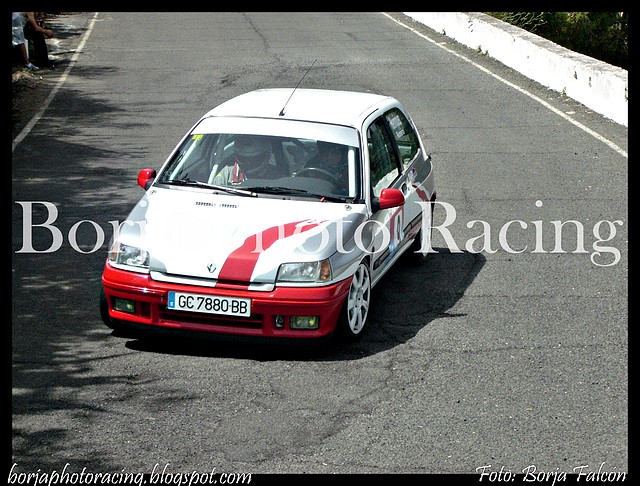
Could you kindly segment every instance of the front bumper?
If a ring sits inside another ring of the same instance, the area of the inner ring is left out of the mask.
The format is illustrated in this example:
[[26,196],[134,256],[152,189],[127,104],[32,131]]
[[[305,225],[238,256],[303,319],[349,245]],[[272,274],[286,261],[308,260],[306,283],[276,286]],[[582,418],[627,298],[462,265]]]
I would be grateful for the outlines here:
[[[137,330],[148,328],[169,331],[173,330],[181,334],[191,332],[266,338],[309,339],[326,337],[334,331],[351,282],[349,278],[334,284],[320,287],[275,287],[271,292],[254,291],[226,286],[206,287],[194,285],[185,285],[155,281],[148,275],[116,269],[107,262],[102,277],[102,281],[109,317],[118,327],[125,328],[129,325]],[[251,299],[251,316],[241,317],[171,310],[167,308],[168,291],[185,292],[209,295]],[[319,315],[319,327],[315,329],[292,329],[289,324],[290,316]],[[114,298],[127,299],[135,302],[135,310],[128,312],[113,309]]]

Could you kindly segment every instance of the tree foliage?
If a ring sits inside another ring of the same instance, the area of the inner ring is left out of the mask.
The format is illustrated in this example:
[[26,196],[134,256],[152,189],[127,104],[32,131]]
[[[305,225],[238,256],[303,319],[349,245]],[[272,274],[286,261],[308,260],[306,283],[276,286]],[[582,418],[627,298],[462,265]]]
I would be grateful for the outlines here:
[[533,33],[571,50],[594,58],[613,65],[628,69],[628,12],[484,12],[487,14]]

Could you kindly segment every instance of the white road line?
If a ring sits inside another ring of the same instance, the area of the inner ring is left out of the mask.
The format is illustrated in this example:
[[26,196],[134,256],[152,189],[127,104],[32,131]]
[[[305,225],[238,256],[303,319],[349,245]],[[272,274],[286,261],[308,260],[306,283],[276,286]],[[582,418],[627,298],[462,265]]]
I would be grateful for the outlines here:
[[92,31],[98,12],[96,12],[90,21],[88,27],[81,40],[64,72],[44,102],[39,110],[16,137],[13,141],[12,146],[12,153],[20,142],[27,136],[36,124],[42,117],[44,113],[68,77],[70,71],[80,54]]
[[467,62],[505,84],[522,93],[541,104],[548,109],[557,114],[566,120],[598,140],[604,143],[619,154],[628,159],[628,155],[626,151],[619,147],[614,143],[566,114],[560,110],[554,107],[545,101],[522,88],[510,82],[464,56],[459,54],[437,42],[433,39],[419,32],[411,27],[383,12],[383,15],[405,28],[426,40]]

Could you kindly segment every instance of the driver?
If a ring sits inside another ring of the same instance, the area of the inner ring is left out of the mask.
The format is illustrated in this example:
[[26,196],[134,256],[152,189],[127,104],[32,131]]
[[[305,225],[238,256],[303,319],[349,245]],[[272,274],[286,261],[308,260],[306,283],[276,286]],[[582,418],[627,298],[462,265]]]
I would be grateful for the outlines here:
[[213,183],[218,184],[231,185],[238,184],[248,179],[274,179],[282,176],[274,161],[271,149],[271,145],[268,140],[264,137],[256,135],[239,135],[234,144],[234,154],[233,163],[228,164],[223,167],[214,178]]
[[336,177],[332,181],[338,180],[341,183],[337,189],[348,190],[348,183],[347,150],[347,146],[339,144],[321,141],[317,141],[317,145],[318,153],[305,164],[305,169],[314,168],[325,170]]

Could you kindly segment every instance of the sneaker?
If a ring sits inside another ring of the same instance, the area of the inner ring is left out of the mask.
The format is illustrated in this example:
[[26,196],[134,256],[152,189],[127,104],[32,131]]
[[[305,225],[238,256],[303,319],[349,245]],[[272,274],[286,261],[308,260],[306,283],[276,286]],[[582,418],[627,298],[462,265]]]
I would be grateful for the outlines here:
[[24,67],[32,71],[36,71],[40,69],[40,68],[36,66],[31,63],[28,64]]

